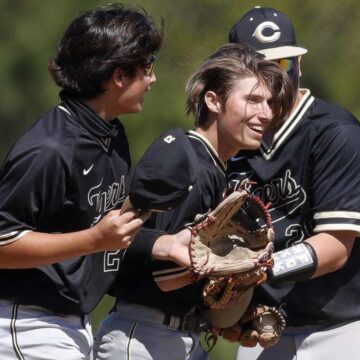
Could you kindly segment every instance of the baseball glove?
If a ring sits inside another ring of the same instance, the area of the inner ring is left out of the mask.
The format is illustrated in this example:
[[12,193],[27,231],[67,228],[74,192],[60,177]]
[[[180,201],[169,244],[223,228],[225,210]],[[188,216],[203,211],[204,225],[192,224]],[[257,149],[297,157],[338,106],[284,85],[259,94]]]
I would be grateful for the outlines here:
[[[242,316],[248,304],[252,294],[251,289],[255,286],[260,284],[267,280],[266,270],[273,265],[272,259],[274,234],[268,209],[258,197],[254,196],[243,190],[236,190],[228,195],[214,210],[207,214],[198,217],[190,227],[192,238],[189,249],[192,264],[191,269],[196,275],[205,275],[208,279],[203,291],[204,303],[211,309],[218,310],[222,308],[222,312],[215,311],[206,313],[213,326],[223,328],[231,326]],[[245,297],[246,307],[239,303],[241,297]]]
[[286,325],[285,319],[281,312],[275,308],[264,305],[255,305],[251,304],[248,308],[240,320],[234,325],[228,328],[222,329],[213,329],[212,334],[214,337],[220,335],[225,339],[231,342],[239,342],[240,345],[246,347],[253,347],[258,344],[264,348],[265,348],[275,345],[278,341]]

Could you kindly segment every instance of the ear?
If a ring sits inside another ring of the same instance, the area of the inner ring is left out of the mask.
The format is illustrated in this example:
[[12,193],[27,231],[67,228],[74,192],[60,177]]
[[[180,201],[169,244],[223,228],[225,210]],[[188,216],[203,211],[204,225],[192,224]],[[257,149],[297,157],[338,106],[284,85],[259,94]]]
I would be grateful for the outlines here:
[[303,57],[299,56],[298,57],[298,66],[299,78],[300,78],[302,74],[301,69],[301,65],[300,67],[301,62],[301,58]]
[[217,94],[213,91],[207,91],[204,96],[204,101],[206,104],[210,112],[217,113],[219,113],[221,109],[221,105],[220,100]]
[[115,84],[120,87],[123,87],[123,74],[121,69],[120,68],[116,68],[113,73],[111,79],[114,83]]

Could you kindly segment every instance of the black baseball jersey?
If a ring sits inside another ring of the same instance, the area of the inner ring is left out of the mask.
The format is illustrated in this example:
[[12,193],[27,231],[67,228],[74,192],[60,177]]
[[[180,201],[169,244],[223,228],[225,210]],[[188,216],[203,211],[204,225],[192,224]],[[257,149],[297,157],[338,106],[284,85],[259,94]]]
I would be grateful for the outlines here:
[[[41,117],[13,146],[2,165],[0,181],[0,246],[19,239],[29,231],[48,233],[64,233],[77,231],[89,228],[97,223],[110,210],[121,207],[126,191],[126,185],[130,164],[130,158],[127,138],[121,123],[116,119],[109,123],[101,119],[89,108],[77,101],[64,97],[61,105],[55,107]],[[119,252],[100,253],[75,258],[52,265],[29,269],[0,270],[0,298],[11,299],[23,304],[38,305],[60,313],[71,314],[85,314],[91,312],[106,292],[116,275],[119,267]]]
[[[154,274],[170,277],[175,274],[184,273],[188,270],[168,261],[142,262],[127,258],[128,253],[136,243],[138,239],[131,245],[122,262],[119,277],[112,288],[111,295],[128,302],[153,307],[173,315],[182,316],[196,305],[202,306],[202,289],[205,281],[200,281],[177,290],[168,292],[161,291],[154,281]],[[170,211],[155,214],[151,221],[155,231],[163,231],[172,235],[185,228],[186,224],[193,222],[196,215],[205,213],[214,208],[222,199],[226,184],[225,164],[221,161],[208,141],[193,130],[188,135],[197,157],[197,179],[192,190],[182,204]]]
[[[228,175],[232,185],[242,183],[248,178],[257,184],[251,186],[251,191],[262,198],[265,203],[272,202],[270,210],[275,231],[275,252],[299,243],[316,233],[340,230],[351,230],[360,234],[360,125],[357,119],[346,110],[313,97],[308,90],[303,89],[304,97],[296,110],[277,132],[270,147],[264,141],[258,151],[241,152],[229,162]],[[347,264],[340,270],[312,280],[297,283],[290,291],[267,284],[259,290],[260,301],[278,304],[282,303],[288,315],[288,325],[309,325],[324,322],[330,323],[360,318],[360,309],[357,295],[360,291],[360,242],[356,240]]]

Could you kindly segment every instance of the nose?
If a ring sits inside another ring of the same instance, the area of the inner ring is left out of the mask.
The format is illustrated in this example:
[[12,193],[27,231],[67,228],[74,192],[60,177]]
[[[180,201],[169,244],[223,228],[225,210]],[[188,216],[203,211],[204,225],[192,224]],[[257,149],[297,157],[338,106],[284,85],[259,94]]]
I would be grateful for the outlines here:
[[157,80],[155,73],[155,71],[153,71],[150,78],[150,84],[152,84],[156,82]]
[[266,122],[270,122],[273,118],[274,114],[273,115],[273,111],[269,104],[266,102],[262,102],[264,103],[259,104],[259,117],[262,121]]

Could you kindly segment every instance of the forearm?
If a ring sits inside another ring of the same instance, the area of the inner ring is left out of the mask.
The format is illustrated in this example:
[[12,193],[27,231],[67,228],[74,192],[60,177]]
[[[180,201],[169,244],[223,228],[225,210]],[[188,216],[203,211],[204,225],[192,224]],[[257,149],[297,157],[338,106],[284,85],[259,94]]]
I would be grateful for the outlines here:
[[124,260],[127,261],[138,261],[151,262],[159,257],[158,250],[154,249],[155,244],[159,242],[160,237],[166,234],[165,232],[159,230],[143,227],[137,234],[133,242],[126,252]]
[[169,291],[175,290],[186,286],[192,284],[196,279],[194,274],[192,273],[187,273],[176,278],[172,278],[168,280],[155,281],[158,286],[161,290],[166,292]]
[[51,233],[29,232],[19,239],[9,244],[0,246],[0,268],[23,268],[36,267],[58,262],[66,259],[108,250],[114,251],[126,248],[131,244],[135,235],[146,220],[148,215],[137,216],[136,212],[128,212],[119,216],[119,210],[113,210],[108,213],[99,223],[92,227],[81,231],[66,233]]
[[269,279],[273,281],[302,281],[321,276],[338,270],[345,265],[351,252],[354,242],[356,233],[348,231],[333,231],[328,233],[323,232],[309,238],[304,242],[274,253],[274,267],[269,270]]
[[65,234],[51,234],[35,232],[29,232],[18,240],[6,245],[0,246],[0,263],[1,268],[31,268],[58,262],[69,258],[92,253],[97,251],[92,240],[91,229],[82,231]]
[[[185,229],[173,235],[165,234],[157,239],[154,245],[152,253],[155,259],[163,261],[171,261],[181,266],[175,272],[170,269],[168,275],[162,271],[160,276],[156,275],[154,279],[157,284],[162,291],[169,291],[181,288],[190,284],[196,280],[193,273],[188,269],[191,265],[191,262],[189,254],[189,245],[191,238],[191,233],[189,229]],[[182,267],[184,271],[179,271]]]
[[355,233],[350,231],[334,231],[326,233],[320,233],[306,240],[312,246],[316,253],[318,261],[317,269],[313,276],[313,278],[321,276],[338,270],[345,265],[351,252],[355,239]]

